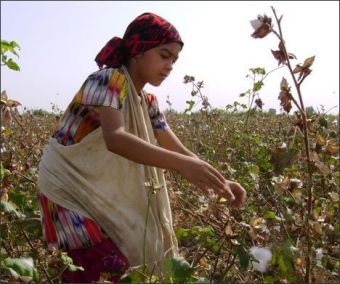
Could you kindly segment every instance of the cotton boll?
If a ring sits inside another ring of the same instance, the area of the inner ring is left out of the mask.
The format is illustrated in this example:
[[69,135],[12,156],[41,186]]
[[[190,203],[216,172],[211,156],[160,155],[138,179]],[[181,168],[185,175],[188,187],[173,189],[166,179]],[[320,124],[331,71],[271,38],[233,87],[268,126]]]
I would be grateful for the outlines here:
[[321,260],[323,256],[323,253],[322,248],[318,248],[317,250],[316,248],[316,260]]
[[258,263],[253,261],[252,264],[254,269],[262,273],[263,273],[267,270],[268,264],[272,257],[272,254],[270,250],[266,248],[252,247],[250,250],[250,252],[254,257],[256,259],[260,262]]
[[255,20],[250,21],[251,24],[254,29],[255,30],[261,27],[262,25],[261,21],[257,19],[253,19]]

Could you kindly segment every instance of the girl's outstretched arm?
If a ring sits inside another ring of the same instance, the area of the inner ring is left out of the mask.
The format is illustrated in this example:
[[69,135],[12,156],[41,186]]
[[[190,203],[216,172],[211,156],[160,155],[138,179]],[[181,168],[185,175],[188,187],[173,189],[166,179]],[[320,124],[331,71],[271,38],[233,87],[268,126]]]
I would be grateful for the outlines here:
[[199,159],[195,154],[185,147],[172,130],[166,130],[168,131],[156,132],[155,135],[157,139],[157,140],[162,147],[168,150],[192,157]]
[[[171,130],[167,130],[162,132],[156,133],[156,137],[160,145],[164,148],[168,150],[180,153],[194,158],[199,159],[195,154],[185,147],[175,134]],[[231,208],[237,208],[243,205],[245,201],[246,197],[246,192],[243,187],[239,184],[233,181],[225,180],[225,182],[228,191],[232,192],[235,198],[234,200],[229,200],[229,204]]]
[[99,107],[99,112],[104,139],[108,150],[132,161],[142,164],[176,171],[189,181],[195,185],[205,193],[209,194],[209,188],[219,195],[229,200],[230,204],[237,206],[238,202],[234,195],[230,186],[221,174],[215,169],[207,163],[195,157],[180,153],[160,147],[151,144],[125,131],[124,124],[124,117],[122,112],[109,107]]

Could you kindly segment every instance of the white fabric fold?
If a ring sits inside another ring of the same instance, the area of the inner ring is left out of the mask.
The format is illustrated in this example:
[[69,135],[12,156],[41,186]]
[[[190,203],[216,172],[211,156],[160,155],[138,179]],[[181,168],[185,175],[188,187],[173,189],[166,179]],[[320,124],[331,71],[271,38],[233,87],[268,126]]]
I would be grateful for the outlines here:
[[[177,241],[173,229],[170,205],[163,170],[133,162],[120,156],[108,151],[103,137],[101,127],[99,127],[78,143],[70,146],[64,146],[58,143],[56,139],[50,138],[49,143],[45,146],[43,156],[39,165],[39,188],[49,199],[62,206],[94,220],[98,223],[127,258],[130,266],[141,265],[143,260],[143,238],[148,202],[148,196],[150,189],[146,184],[150,178],[157,184],[164,186],[152,196],[147,227],[146,244],[146,263],[151,271],[155,263],[159,264],[162,259],[176,255],[177,251]],[[129,92],[124,105],[125,130],[152,144],[156,143],[144,97],[140,102],[132,81],[125,67],[123,66],[124,73],[129,82]],[[142,96],[146,95],[143,91]]]

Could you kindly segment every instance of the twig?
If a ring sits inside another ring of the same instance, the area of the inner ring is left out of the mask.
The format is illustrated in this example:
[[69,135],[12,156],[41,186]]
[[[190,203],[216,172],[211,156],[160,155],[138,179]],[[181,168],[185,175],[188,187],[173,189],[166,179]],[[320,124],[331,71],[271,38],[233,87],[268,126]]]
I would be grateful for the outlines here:
[[35,185],[36,185],[36,182],[26,176],[19,172],[15,170],[16,171],[11,172],[18,175],[24,178],[29,181]]
[[8,249],[3,240],[1,240],[1,243],[9,257],[12,257],[12,255],[10,251]]

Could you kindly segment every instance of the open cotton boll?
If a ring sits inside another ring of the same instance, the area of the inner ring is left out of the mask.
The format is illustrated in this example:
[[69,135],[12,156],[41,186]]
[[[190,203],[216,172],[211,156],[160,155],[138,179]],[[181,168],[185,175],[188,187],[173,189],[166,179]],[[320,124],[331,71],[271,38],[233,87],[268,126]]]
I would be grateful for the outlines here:
[[255,20],[250,21],[251,24],[254,29],[255,30],[261,27],[262,26],[262,22],[258,19],[253,19]]
[[272,255],[271,251],[267,248],[263,248],[255,247],[255,246],[250,249],[250,252],[254,257],[256,259],[260,262],[258,263],[253,261],[252,264],[254,269],[262,273],[263,273],[267,270],[268,266],[268,262],[271,260],[272,256]]
[[321,260],[323,256],[323,252],[322,248],[318,248],[317,250],[316,248],[316,260]]

